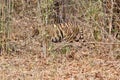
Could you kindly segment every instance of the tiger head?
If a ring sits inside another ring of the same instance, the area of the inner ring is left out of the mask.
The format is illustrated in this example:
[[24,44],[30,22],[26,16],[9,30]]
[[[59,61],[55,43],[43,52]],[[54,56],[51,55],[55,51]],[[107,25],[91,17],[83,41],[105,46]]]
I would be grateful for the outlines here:
[[64,36],[64,31],[62,31],[62,30],[58,24],[52,24],[54,25],[50,25],[46,28],[49,28],[47,30],[50,37],[51,37],[51,41],[55,43],[61,42],[63,40]]

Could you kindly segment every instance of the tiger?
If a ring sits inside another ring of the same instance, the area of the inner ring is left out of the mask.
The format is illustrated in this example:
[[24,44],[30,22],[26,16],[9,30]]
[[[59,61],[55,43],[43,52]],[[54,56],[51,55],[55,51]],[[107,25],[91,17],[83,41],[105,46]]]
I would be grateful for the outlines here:
[[68,42],[79,42],[79,41],[84,39],[83,30],[83,29],[78,23],[66,22],[64,23],[60,23],[49,25],[47,28],[49,29],[49,33],[51,37],[51,41],[54,43],[57,43],[65,41]]

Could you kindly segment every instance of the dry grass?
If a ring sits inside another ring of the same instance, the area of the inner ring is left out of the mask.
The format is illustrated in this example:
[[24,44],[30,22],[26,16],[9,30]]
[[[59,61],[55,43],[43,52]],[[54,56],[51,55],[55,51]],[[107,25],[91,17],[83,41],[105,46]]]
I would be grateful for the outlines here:
[[[41,2],[37,0],[12,0],[11,4],[9,0],[5,0],[0,3],[0,10],[1,13],[0,18],[1,16],[0,23],[0,79],[3,80],[119,80],[120,76],[120,38],[119,34],[120,30],[120,26],[119,21],[120,23],[119,14],[116,13],[120,9],[118,5],[115,13],[112,12],[114,8],[113,9],[114,5],[112,1],[111,6],[112,8],[109,9],[109,4],[109,0],[106,0],[108,3],[105,2],[106,7],[102,5],[102,0],[86,0],[90,2],[86,2],[85,0],[77,0],[73,3],[70,5],[61,5],[60,8],[60,14],[63,10],[61,9],[64,7],[71,9],[66,12],[66,18],[71,19],[69,20],[73,19],[81,24],[84,28],[86,43],[87,46],[82,46],[82,48],[80,48],[76,47],[76,44],[79,45],[78,43],[74,44],[73,42],[74,47],[72,47],[68,48],[64,43],[59,45],[58,44],[54,45],[52,45],[54,44],[49,42],[49,39],[46,40],[44,33],[45,33],[45,26],[41,26],[50,22],[52,23],[53,21],[52,17],[53,17],[55,11],[53,10],[54,6],[51,5],[53,4],[52,0],[40,0]],[[45,49],[45,48],[47,44],[48,53],[50,54],[46,54],[44,58]],[[118,26],[113,29],[112,28],[114,23],[118,24],[116,25]],[[112,22],[113,17],[114,15],[117,21]],[[103,7],[107,10],[108,10],[108,12],[104,12]],[[72,14],[71,11],[73,10],[77,11],[76,12]],[[35,34],[36,30],[40,32],[39,34]],[[44,42],[46,43],[45,47],[43,43]],[[55,49],[53,52],[51,48]],[[4,2],[8,4],[1,4],[1,3],[5,3]],[[69,42],[68,45],[70,45]],[[46,1],[51,1],[49,2]],[[81,43],[80,46],[82,45]]]
[[42,58],[40,54],[30,53],[22,53],[10,55],[9,54],[0,56],[0,79],[3,80],[91,80],[89,79],[96,80],[119,80],[120,74],[120,63],[119,59],[112,59],[110,55],[103,53],[100,55],[95,55],[95,53],[91,54],[83,54],[86,52],[77,51],[73,57],[70,53],[64,54],[52,54],[46,57],[47,58]]

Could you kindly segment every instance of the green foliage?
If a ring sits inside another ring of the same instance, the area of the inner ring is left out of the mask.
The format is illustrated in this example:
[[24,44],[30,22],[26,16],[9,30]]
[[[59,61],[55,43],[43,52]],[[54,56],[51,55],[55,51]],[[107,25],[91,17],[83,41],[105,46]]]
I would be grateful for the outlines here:
[[[58,54],[58,53],[63,54],[69,53],[71,49],[71,46],[67,45],[68,46],[64,46],[60,48],[59,46],[58,48],[53,50],[51,48],[51,53]],[[54,48],[54,47],[53,46],[53,48]]]
[[12,6],[12,1],[3,1],[1,5],[0,3],[0,50],[3,49],[6,51],[8,51],[7,46],[7,44],[9,40],[7,39],[9,39],[10,31],[10,26],[11,18],[12,8],[13,4]]
[[62,54],[65,54],[70,52],[70,47],[68,46],[66,46],[62,48],[61,51]]
[[48,23],[49,23],[50,19],[51,21],[51,17],[54,13],[53,12],[53,6],[54,8],[53,2],[55,1],[51,0],[46,0],[48,1],[44,0],[46,1],[42,1],[41,5],[40,3],[41,11],[42,15],[41,13],[42,17],[41,17],[43,21],[43,22]]
[[93,32],[95,40],[97,41],[101,41],[102,39],[101,35],[101,31],[99,30],[94,30],[94,34]]

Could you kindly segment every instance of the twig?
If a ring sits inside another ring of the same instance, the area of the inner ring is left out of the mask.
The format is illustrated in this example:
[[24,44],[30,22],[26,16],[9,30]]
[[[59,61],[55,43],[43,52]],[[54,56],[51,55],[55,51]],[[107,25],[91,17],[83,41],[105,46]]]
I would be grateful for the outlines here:
[[[51,49],[53,50],[60,49],[66,46],[70,46],[77,47],[83,46],[81,44],[83,43],[80,43],[76,42],[72,43],[63,42],[61,43],[57,44],[59,43],[55,44],[56,45],[55,48]],[[112,44],[116,45],[120,45],[120,42],[113,43],[109,42],[111,43],[107,42],[86,42],[83,44],[96,44],[109,45],[114,45]]]

